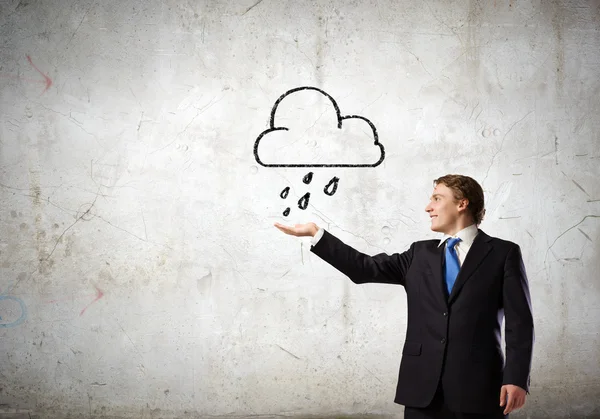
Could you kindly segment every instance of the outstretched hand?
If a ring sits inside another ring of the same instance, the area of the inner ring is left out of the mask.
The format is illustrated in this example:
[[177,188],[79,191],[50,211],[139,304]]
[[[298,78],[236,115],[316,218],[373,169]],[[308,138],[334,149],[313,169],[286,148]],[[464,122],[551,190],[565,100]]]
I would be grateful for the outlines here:
[[314,236],[318,231],[318,226],[314,223],[310,222],[305,224],[296,224],[293,226],[289,226],[278,223],[275,223],[274,226],[284,233],[298,237],[307,236]]

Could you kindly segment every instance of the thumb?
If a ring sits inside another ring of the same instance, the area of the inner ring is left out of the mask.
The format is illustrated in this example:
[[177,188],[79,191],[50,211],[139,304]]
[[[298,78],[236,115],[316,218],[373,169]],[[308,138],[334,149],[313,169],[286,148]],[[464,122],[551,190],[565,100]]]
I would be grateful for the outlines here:
[[500,401],[500,406],[504,406],[506,402],[507,391],[505,386],[502,386],[501,388]]

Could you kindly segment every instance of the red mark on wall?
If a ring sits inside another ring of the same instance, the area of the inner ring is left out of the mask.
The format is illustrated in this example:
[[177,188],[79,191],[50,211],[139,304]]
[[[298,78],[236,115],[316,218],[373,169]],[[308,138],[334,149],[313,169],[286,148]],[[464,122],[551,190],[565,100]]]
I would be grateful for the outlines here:
[[80,316],[82,316],[87,309],[89,307],[97,301],[103,297],[104,293],[97,287],[95,287],[97,292],[96,291],[95,299],[89,304],[81,311]]
[[46,75],[41,71],[38,68],[32,61],[31,57],[28,55],[27,54],[27,58],[29,62],[33,67],[33,68],[37,71],[44,77],[45,81],[46,87],[42,93],[42,94],[46,92],[50,87],[52,84],[52,80]]
[[25,77],[21,77],[8,74],[1,74],[0,77],[5,78],[14,79],[24,81],[31,83],[45,83],[45,88],[42,93],[43,94],[50,88],[52,84],[52,80],[37,67],[33,62],[30,56],[28,54],[26,57],[31,65],[45,80],[34,79]]

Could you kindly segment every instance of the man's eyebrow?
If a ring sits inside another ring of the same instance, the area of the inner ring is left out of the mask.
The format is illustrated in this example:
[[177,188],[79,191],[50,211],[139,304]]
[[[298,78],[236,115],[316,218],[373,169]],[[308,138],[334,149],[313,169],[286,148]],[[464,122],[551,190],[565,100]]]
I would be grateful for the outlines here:
[[442,195],[440,194],[436,194],[438,193],[434,194],[433,193],[432,197],[442,197]]

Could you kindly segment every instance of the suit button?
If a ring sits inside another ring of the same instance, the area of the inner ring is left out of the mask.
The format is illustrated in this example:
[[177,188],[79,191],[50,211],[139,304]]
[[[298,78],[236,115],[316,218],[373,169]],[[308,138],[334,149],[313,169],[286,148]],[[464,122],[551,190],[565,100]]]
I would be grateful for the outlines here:
[[446,312],[444,312],[443,315],[445,317],[449,314]]
[[442,343],[440,344],[445,344],[446,343],[446,339],[444,338],[442,338],[440,342]]

